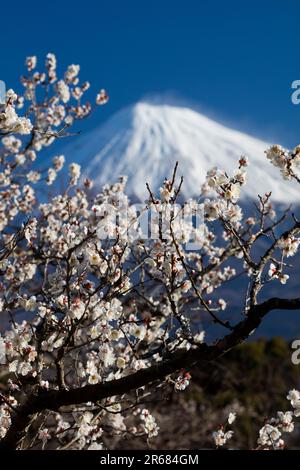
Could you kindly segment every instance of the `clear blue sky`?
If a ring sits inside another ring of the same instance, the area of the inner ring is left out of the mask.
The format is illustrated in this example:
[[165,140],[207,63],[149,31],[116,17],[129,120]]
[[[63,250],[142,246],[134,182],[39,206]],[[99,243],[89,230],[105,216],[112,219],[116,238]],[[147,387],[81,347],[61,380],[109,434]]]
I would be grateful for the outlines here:
[[81,77],[92,81],[95,93],[98,88],[105,87],[111,96],[110,104],[96,112],[89,125],[93,127],[118,109],[139,99],[146,94],[171,92],[200,104],[204,110],[226,122],[260,136],[292,145],[300,142],[300,106],[292,105],[290,98],[292,81],[300,78],[299,44],[300,40],[300,2],[296,0],[207,1],[193,0],[125,0],[89,1],[16,1],[1,3],[1,24],[0,33],[1,47],[0,78],[17,89],[16,77],[22,72],[25,56],[34,54],[42,58],[47,51],[55,52],[62,66],[72,63],[80,63],[82,71]]

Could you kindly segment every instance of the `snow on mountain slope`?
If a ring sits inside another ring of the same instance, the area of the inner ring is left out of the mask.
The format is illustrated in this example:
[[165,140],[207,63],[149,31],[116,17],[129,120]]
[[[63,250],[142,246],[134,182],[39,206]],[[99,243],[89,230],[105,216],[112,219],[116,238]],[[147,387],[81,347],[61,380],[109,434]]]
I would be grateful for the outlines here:
[[180,161],[178,174],[184,176],[183,192],[185,197],[197,195],[208,170],[216,165],[230,174],[236,168],[239,157],[245,154],[249,159],[248,182],[242,194],[243,199],[256,198],[257,194],[272,191],[274,201],[281,203],[300,203],[300,190],[293,183],[283,181],[278,171],[266,158],[264,152],[270,144],[238,131],[226,127],[189,108],[148,102],[140,102],[115,114],[105,124],[76,140],[65,149],[65,154],[69,162],[75,161],[81,164],[85,175],[93,179],[97,188],[101,188],[103,184],[116,181],[119,175],[128,175],[127,193],[143,200],[147,195],[145,185],[147,181],[156,192],[164,178],[171,176],[176,160]]

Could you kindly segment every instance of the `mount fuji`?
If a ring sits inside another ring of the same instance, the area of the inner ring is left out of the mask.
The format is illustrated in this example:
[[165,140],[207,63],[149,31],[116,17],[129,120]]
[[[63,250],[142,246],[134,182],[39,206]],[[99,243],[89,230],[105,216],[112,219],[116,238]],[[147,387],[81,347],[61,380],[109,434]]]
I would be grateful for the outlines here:
[[230,175],[237,166],[238,159],[243,155],[249,158],[248,181],[242,192],[242,199],[247,200],[256,199],[258,194],[263,194],[271,191],[273,202],[285,204],[300,203],[300,190],[291,181],[284,182],[277,169],[273,167],[264,154],[270,143],[266,142],[225,126],[188,107],[153,102],[145,100],[123,109],[116,113],[104,124],[90,132],[76,139],[63,150],[68,161],[74,161],[81,164],[85,176],[92,178],[98,191],[106,183],[114,183],[120,175],[128,175],[127,193],[141,200],[147,198],[146,181],[155,192],[161,185],[165,177],[170,177],[176,161],[179,162],[178,175],[183,175],[184,181],[182,192],[184,197],[197,196],[207,171],[215,166],[225,170]]

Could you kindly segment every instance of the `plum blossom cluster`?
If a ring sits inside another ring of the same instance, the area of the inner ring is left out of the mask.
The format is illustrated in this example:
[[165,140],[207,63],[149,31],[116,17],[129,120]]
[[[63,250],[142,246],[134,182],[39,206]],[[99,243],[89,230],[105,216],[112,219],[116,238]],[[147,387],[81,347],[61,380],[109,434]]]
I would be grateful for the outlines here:
[[[80,84],[79,75],[80,68],[77,64],[68,67],[63,79],[57,80],[57,63],[56,58],[52,53],[46,56],[45,71],[37,71],[37,59],[34,55],[26,59],[27,74],[21,77],[21,82],[24,88],[24,94],[18,94],[10,88],[6,93],[6,101],[0,114],[0,136],[2,136],[2,147],[0,151],[1,166],[0,171],[0,229],[2,230],[16,218],[23,214],[31,213],[36,202],[36,191],[33,186],[42,181],[49,185],[53,184],[64,163],[64,156],[54,157],[52,167],[41,171],[31,169],[32,162],[36,160],[37,155],[44,147],[52,144],[57,138],[68,135],[67,130],[75,121],[89,116],[93,108],[89,102],[84,103],[83,96],[90,86],[87,82]],[[70,168],[71,184],[75,183],[79,177],[78,168],[74,165]]]
[[283,434],[293,432],[295,427],[293,419],[300,416],[300,392],[296,390],[291,390],[287,396],[287,398],[290,402],[293,409],[293,411],[288,411],[284,412],[280,411],[277,412],[277,417],[273,418],[262,427],[259,432],[259,437],[257,441],[258,447],[260,449],[271,449],[276,450],[285,448],[285,443],[283,438]]
[[278,279],[282,284],[286,284],[289,278],[288,274],[282,273],[285,267],[284,262],[284,258],[292,257],[296,255],[300,243],[300,239],[293,236],[288,236],[286,237],[282,237],[278,240],[277,247],[279,248],[281,255],[280,260],[276,261],[276,263],[272,262],[271,261],[268,273],[270,280]]
[[280,248],[282,252],[283,256],[290,257],[292,257],[297,253],[300,242],[300,238],[292,237],[287,237],[282,239],[281,239],[278,244],[278,248]]
[[222,171],[217,168],[214,168],[207,173],[206,180],[202,187],[202,195],[218,194],[219,198],[209,198],[204,201],[204,209],[206,217],[209,221],[213,221],[221,217],[234,223],[234,224],[238,224],[242,218],[242,212],[240,207],[236,204],[240,197],[241,188],[245,185],[247,180],[245,168],[248,166],[248,161],[246,157],[241,157],[238,163],[238,167],[230,178],[225,171]]
[[[67,133],[73,122],[88,116],[93,108],[83,97],[90,85],[79,81],[79,65],[70,65],[62,76],[58,78],[56,57],[48,53],[44,71],[38,72],[36,56],[26,59],[27,75],[21,78],[25,90],[24,97],[9,92],[0,125],[3,134],[0,158],[0,304],[5,330],[1,338],[1,370],[7,378],[0,407],[0,436],[4,446],[11,448],[103,449],[115,440],[135,436],[148,440],[157,437],[159,427],[150,408],[152,394],[170,394],[187,389],[191,380],[190,368],[198,362],[198,356],[212,358],[246,339],[259,323],[253,316],[258,308],[258,295],[268,280],[288,281],[284,259],[296,255],[300,227],[297,222],[286,232],[280,231],[281,218],[274,213],[267,194],[262,197],[252,216],[245,217],[239,203],[240,192],[246,182],[247,157],[241,157],[232,176],[216,168],[209,171],[199,199],[182,203],[180,199],[182,180],[177,179],[177,164],[172,176],[164,181],[157,195],[148,186],[149,198],[142,206],[133,205],[126,193],[126,177],[120,177],[115,184],[93,189],[93,181],[83,179],[80,164],[68,163],[68,181],[62,192],[54,183],[66,163],[63,155],[55,155],[47,169],[39,170],[39,151]],[[240,324],[230,313],[230,296],[223,287],[237,276],[244,276],[247,286],[241,306]],[[212,437],[219,448],[233,436],[228,428],[236,417],[230,413],[226,426],[220,427]],[[215,325],[225,334],[213,346],[205,343],[205,325],[212,331]],[[53,185],[52,199],[39,198],[40,190]],[[106,103],[109,96],[102,89],[95,100],[100,105]],[[282,423],[269,424],[280,429],[288,424],[288,415],[280,417]],[[152,236],[146,236],[144,215],[149,212],[151,216],[145,223]],[[299,397],[294,393],[292,404],[297,413]],[[25,416],[24,420],[15,419],[15,411]],[[22,118],[17,115],[18,109],[24,109]],[[268,246],[259,242],[263,236]]]
[[285,180],[289,180],[294,179],[299,182],[300,156],[300,145],[291,150],[286,149],[279,145],[274,145],[266,150],[266,156],[275,167],[279,168],[282,175]]
[[6,94],[6,104],[3,112],[0,113],[0,135],[6,135],[4,134],[14,133],[22,135],[29,135],[33,127],[31,122],[28,118],[24,117],[18,115],[16,111],[15,104],[18,98],[14,91],[11,89],[9,89]]
[[289,279],[289,275],[285,274],[282,274],[280,269],[282,269],[273,263],[271,263],[270,266],[268,273],[269,276],[271,280],[276,279],[280,279],[278,280],[282,283],[280,284],[286,284],[287,280]]
[[141,419],[143,423],[144,432],[145,431],[149,438],[154,437],[158,435],[159,428],[156,423],[155,419],[146,408],[141,413]]
[[[300,392],[296,390],[291,390],[287,396],[287,398],[290,402],[293,409],[292,411],[278,411],[276,417],[267,421],[259,431],[259,436],[257,440],[257,450],[280,450],[285,448],[285,442],[283,438],[284,434],[292,433],[295,429],[294,418],[300,417]],[[236,421],[236,412],[230,412],[226,424],[220,426],[218,430],[213,432],[212,436],[216,447],[223,447],[234,435],[233,431],[227,428]]]

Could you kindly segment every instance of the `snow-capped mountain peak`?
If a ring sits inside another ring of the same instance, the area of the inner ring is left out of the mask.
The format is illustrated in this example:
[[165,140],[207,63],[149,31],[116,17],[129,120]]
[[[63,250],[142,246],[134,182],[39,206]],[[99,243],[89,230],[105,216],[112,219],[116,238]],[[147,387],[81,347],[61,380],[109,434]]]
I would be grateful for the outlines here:
[[215,166],[225,170],[230,174],[236,169],[238,160],[243,154],[249,158],[248,181],[242,193],[243,199],[252,199],[261,194],[272,191],[273,201],[284,203],[300,203],[300,190],[293,183],[283,181],[277,169],[273,167],[266,158],[264,152],[270,144],[241,132],[226,127],[187,107],[143,101],[116,113],[104,124],[74,141],[64,150],[68,161],[75,161],[81,164],[85,175],[93,179],[98,190],[107,182],[115,182],[120,175],[128,175],[127,193],[143,200],[147,195],[145,184],[147,181],[155,192],[159,188],[164,178],[170,176],[177,160],[179,161],[178,175],[184,175],[183,193],[185,197],[197,195],[204,180],[207,171]]

